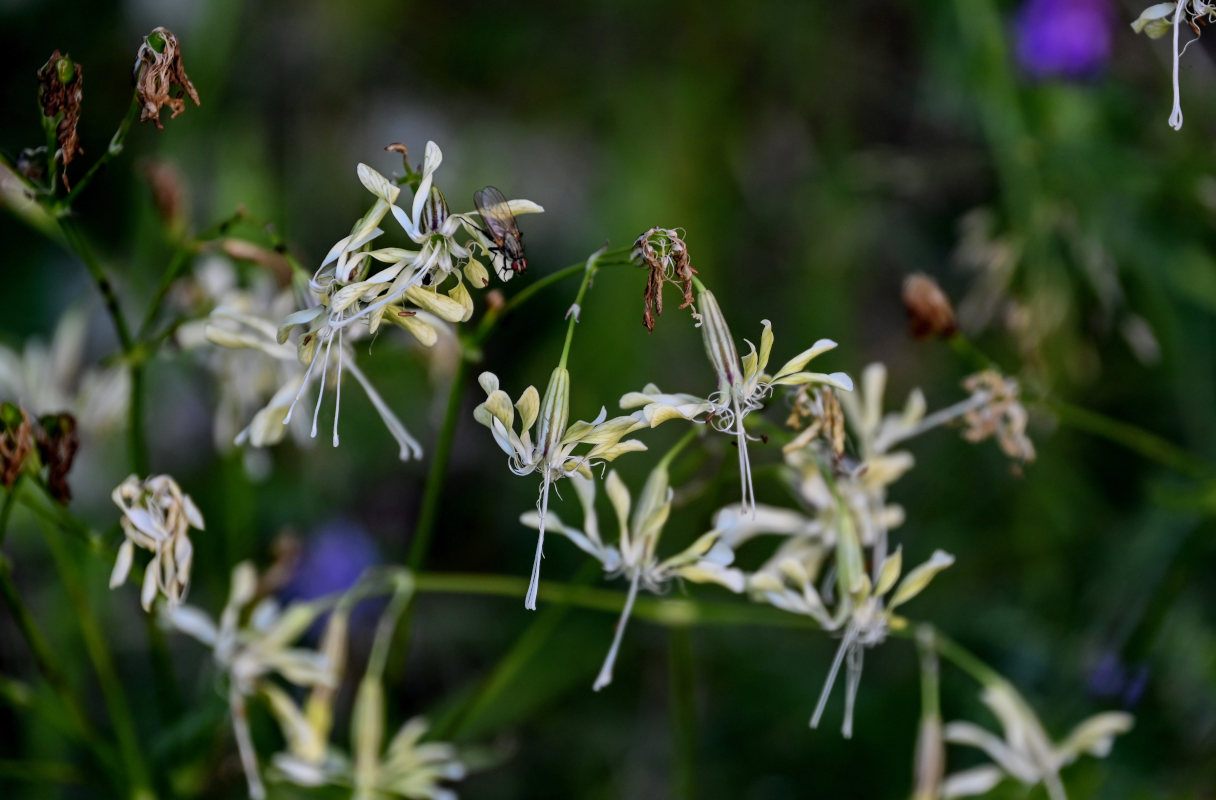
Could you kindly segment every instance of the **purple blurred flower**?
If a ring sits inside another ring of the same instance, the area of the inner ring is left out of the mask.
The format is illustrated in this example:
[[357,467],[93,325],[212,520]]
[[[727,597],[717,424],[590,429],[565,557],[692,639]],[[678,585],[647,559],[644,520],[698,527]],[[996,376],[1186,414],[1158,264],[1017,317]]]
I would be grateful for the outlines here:
[[[362,528],[347,520],[336,520],[325,525],[303,544],[302,551],[289,580],[282,590],[281,599],[285,602],[296,600],[311,600],[328,594],[346,591],[356,582],[366,569],[380,562],[376,544]],[[356,616],[363,616],[367,604],[362,602],[356,610]]]
[[1125,708],[1134,708],[1139,702],[1147,686],[1150,674],[1149,666],[1145,663],[1127,664],[1115,651],[1106,651],[1098,662],[1089,673],[1088,688],[1092,696],[1107,700],[1117,700]]
[[1015,25],[1017,59],[1023,70],[1034,78],[1082,79],[1098,75],[1112,54],[1116,15],[1111,0],[1026,0],[1019,11]]

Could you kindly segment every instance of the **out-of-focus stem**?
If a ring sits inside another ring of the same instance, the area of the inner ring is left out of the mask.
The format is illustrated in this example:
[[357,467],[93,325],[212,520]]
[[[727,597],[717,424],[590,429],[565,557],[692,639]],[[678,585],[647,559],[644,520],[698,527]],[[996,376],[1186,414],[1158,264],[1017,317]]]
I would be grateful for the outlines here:
[[673,797],[691,800],[697,797],[696,782],[696,725],[694,664],[690,633],[684,626],[670,629],[669,641],[670,711],[672,725],[674,764]]

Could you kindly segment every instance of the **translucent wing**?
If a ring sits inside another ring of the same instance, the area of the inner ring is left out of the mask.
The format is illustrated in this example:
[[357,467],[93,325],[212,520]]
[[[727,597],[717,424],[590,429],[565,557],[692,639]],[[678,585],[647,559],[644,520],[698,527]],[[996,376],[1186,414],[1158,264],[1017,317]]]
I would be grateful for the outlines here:
[[518,241],[520,234],[513,214],[502,192],[493,186],[487,186],[474,193],[474,203],[488,230],[490,235],[499,246],[505,248],[512,239]]

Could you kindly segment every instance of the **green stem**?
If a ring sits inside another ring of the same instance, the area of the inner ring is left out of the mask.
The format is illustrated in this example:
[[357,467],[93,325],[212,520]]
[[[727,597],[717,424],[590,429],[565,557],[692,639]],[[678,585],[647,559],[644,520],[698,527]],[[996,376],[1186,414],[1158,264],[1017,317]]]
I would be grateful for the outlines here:
[[[781,628],[818,629],[813,620],[766,607],[744,603],[695,601],[676,597],[638,597],[631,616],[659,625],[673,627],[698,625],[713,626],[761,625]],[[514,576],[467,573],[419,573],[415,576],[415,588],[419,594],[462,594],[500,597],[515,600],[526,591],[528,580]],[[624,592],[542,580],[541,588],[549,602],[606,613],[620,614],[626,596]]]
[[669,642],[670,709],[672,724],[674,763],[674,797],[691,800],[697,797],[696,776],[697,770],[696,739],[695,680],[694,662],[690,634],[687,628],[679,627],[670,629]]
[[569,319],[565,339],[558,366],[559,370],[566,368],[576,325],[578,324],[586,291],[592,282],[595,274],[598,270],[597,261],[604,252],[606,248],[592,254],[585,263],[585,271],[574,301],[567,313]]
[[457,363],[451,379],[445,412],[425,485],[424,495],[409,554],[408,567],[414,571],[420,570],[425,562],[433,537],[444,486],[462,406],[467,362],[462,357]]
[[141,800],[155,797],[149,781],[149,774],[126,693],[121,683],[106,636],[95,614],[83,581],[71,554],[67,549],[55,526],[43,524],[44,534],[79,624],[86,648],[95,670],[116,736],[122,760],[132,787],[132,797]]
[[6,492],[2,507],[0,507],[0,547],[2,547],[7,535],[8,526],[19,489],[25,475],[18,475],[12,486]]
[[114,288],[97,258],[83,236],[74,220],[70,219],[62,219],[59,226],[66,242],[70,248],[85,264],[100,292],[106,307],[111,317],[125,355],[131,356],[134,346],[134,341],[128,324],[119,304]]
[[112,138],[107,149],[90,168],[65,197],[55,205],[53,211],[58,214],[66,213],[70,208],[72,203],[102,168],[113,158],[122,152],[126,136],[133,124],[140,107],[138,93],[135,93],[124,117]]
[[1142,428],[1060,400],[1046,397],[1040,401],[1052,411],[1060,423],[1106,439],[1149,459],[1189,477],[1200,479],[1211,479],[1216,473],[1216,467],[1207,461]]
[[148,451],[143,419],[144,399],[144,365],[133,363],[130,366],[130,394],[128,406],[128,447],[130,463],[134,474],[143,477],[148,475],[149,467]]

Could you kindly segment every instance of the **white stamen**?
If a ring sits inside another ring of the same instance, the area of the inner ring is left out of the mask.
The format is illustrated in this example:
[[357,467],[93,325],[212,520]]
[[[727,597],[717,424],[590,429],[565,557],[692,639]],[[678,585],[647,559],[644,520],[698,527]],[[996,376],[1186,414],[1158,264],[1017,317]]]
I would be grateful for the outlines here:
[[341,330],[339,329],[338,334],[339,356],[337,369],[336,392],[335,406],[333,426],[333,447],[339,447],[339,440],[338,427],[340,412],[341,384],[343,365],[343,351],[341,339]]
[[530,581],[525,600],[525,609],[530,610],[535,610],[538,591],[539,578],[541,561],[543,557],[543,543],[547,513],[548,497],[550,485],[550,478],[547,471],[542,483],[541,496],[541,504],[538,531],[538,539]]
[[850,627],[846,632],[837,651],[810,723],[810,728],[817,728],[839,670],[847,653],[853,646],[856,636],[856,631]]
[[1172,74],[1173,92],[1173,109],[1169,121],[1170,126],[1176,130],[1180,130],[1183,122],[1180,98],[1179,67],[1181,55],[1179,48],[1179,31],[1183,13],[1190,0],[1178,0],[1174,21],[1173,42],[1174,53]]
[[[328,364],[333,341],[333,334],[331,331],[326,342],[326,347],[320,380],[317,402],[314,409],[314,414],[312,422],[311,437],[316,439],[319,413],[321,408],[325,391],[325,384]],[[318,345],[318,356],[320,348]]]
[[613,641],[598,676],[593,686],[593,691],[598,691],[611,683],[613,668],[623,636],[637,593],[641,569],[635,569],[631,581],[630,586],[622,612],[617,624]]
[[319,347],[318,346],[308,367],[301,385],[294,398],[284,419],[283,424],[285,425],[289,423],[292,417],[295,408],[302,395],[309,385],[312,372],[317,360]]

